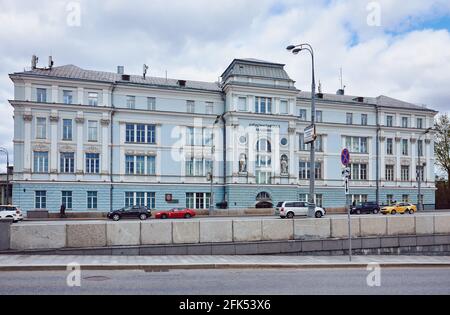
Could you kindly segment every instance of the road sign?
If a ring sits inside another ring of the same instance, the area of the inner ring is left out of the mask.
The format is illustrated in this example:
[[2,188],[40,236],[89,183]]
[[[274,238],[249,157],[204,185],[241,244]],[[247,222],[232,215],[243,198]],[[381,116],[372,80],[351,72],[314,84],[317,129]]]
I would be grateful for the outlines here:
[[348,195],[350,194],[349,189],[349,180],[347,177],[345,180],[345,194]]
[[314,142],[316,138],[316,129],[314,125],[312,125],[304,129],[304,143],[307,144]]
[[346,148],[344,149],[343,150],[341,154],[341,161],[343,165],[347,167],[350,163],[350,154],[348,149]]
[[350,174],[350,169],[349,167],[345,167],[342,172],[343,177],[344,179],[346,178],[350,178],[351,172]]

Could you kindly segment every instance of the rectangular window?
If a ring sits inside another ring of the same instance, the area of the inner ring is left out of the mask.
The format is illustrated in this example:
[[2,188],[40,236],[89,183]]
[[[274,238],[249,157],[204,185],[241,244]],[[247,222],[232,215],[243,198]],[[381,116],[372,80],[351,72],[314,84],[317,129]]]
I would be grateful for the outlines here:
[[351,179],[354,180],[367,180],[367,164],[366,164],[352,163],[354,164],[350,164],[351,175]]
[[136,142],[139,143],[145,143],[146,141],[146,130],[145,132],[146,126],[142,124],[138,124],[137,126],[136,124]]
[[155,193],[153,192],[125,192],[125,207],[140,206],[145,206],[151,209],[155,209]]
[[188,176],[205,176],[208,171],[209,171],[210,163],[208,160],[191,158],[191,159],[185,161],[185,175]]
[[[311,178],[310,177],[310,163],[308,162],[299,162],[299,179],[303,179],[302,180]],[[316,162],[315,165],[315,179],[322,179],[322,173],[321,164],[320,162]]]
[[137,175],[141,175],[145,174],[145,156],[137,156],[135,157],[136,161],[136,173]]
[[402,197],[402,202],[407,203],[409,203],[409,195],[405,194],[403,194]]
[[386,181],[394,181],[394,165],[386,165],[385,168],[385,175]]
[[346,124],[348,125],[352,125],[353,123],[353,113],[346,113]]
[[154,175],[156,172],[156,160],[155,156],[130,155],[125,155],[125,171],[127,175]]
[[284,114],[285,115],[289,113],[288,102],[287,100],[281,100],[280,103],[280,114]]
[[393,139],[391,138],[387,138],[386,141],[386,154],[389,155],[393,155]]
[[391,115],[387,115],[386,118],[386,126],[389,127],[393,127],[393,116]]
[[315,205],[319,207],[322,207],[323,205],[323,195],[321,194],[316,194],[315,199]]
[[126,173],[127,174],[134,174],[135,172],[135,160],[134,156],[130,155],[126,155],[125,158],[126,167],[125,165]]
[[133,205],[140,206],[146,206],[146,201],[145,192],[136,192],[135,195],[135,204]]
[[126,142],[135,142],[135,125],[133,124],[126,124]]
[[126,98],[126,104],[128,109],[135,109],[135,96],[131,96],[129,94]]
[[352,203],[365,202],[369,201],[368,200],[368,195],[362,194],[355,194],[357,195],[352,195]]
[[190,113],[195,113],[195,101],[189,100],[186,102],[187,108],[187,112]]
[[37,88],[36,93],[37,102],[43,103],[47,102],[47,89],[43,88]]
[[156,207],[156,202],[155,193],[153,192],[148,192],[147,195],[146,199],[147,201],[146,206],[151,209],[155,209]]
[[34,152],[34,172],[37,173],[48,173],[48,152]]
[[394,195],[390,194],[389,193],[386,197],[387,206],[388,205],[392,205],[394,202]]
[[[305,144],[304,141],[304,134],[302,133],[300,134],[299,135],[299,145],[300,151],[310,151],[311,145],[309,144]],[[323,136],[321,135],[317,135],[317,137],[315,141],[315,151],[318,152],[323,152]]]
[[63,103],[66,104],[72,104],[73,102],[73,91],[69,90],[63,90]]
[[416,180],[419,180],[419,177],[422,182],[425,180],[424,179],[424,167],[419,165],[417,165],[416,168]]
[[98,174],[99,172],[99,167],[100,163],[99,154],[97,153],[86,153],[86,161],[85,159],[86,165],[86,173],[91,174]]
[[38,209],[46,209],[46,191],[35,191],[35,208]]
[[72,139],[72,119],[63,119],[63,134],[62,139],[66,141],[71,141]]
[[89,122],[88,120],[88,141],[91,142],[97,142],[98,140],[98,123],[99,122],[90,120]]
[[419,129],[423,129],[423,118],[417,118],[417,128]]
[[98,202],[97,191],[88,191],[87,194],[87,208],[90,210],[96,210],[98,206],[97,205]]
[[361,125],[366,126],[368,125],[368,115],[366,114],[361,114]]
[[417,153],[418,157],[423,157],[423,140],[418,140],[417,143],[417,151],[418,149]]
[[302,202],[308,202],[308,194],[304,194],[302,193],[300,194],[299,195],[299,201]]
[[91,106],[98,106],[98,93],[96,92],[89,92],[88,95],[88,105]]
[[402,117],[402,128],[408,128],[409,126],[409,121],[408,117]]
[[186,193],[186,206],[187,208],[198,209],[207,209],[209,208],[210,200],[210,193]]
[[316,122],[321,123],[323,122],[322,113],[322,111],[318,111],[320,110],[316,111],[316,115],[315,120]]
[[203,144],[204,146],[208,146],[212,145],[212,140],[213,142],[212,136],[213,138],[212,129],[208,128],[203,128]]
[[139,143],[156,144],[156,125],[132,124],[126,124],[126,128],[125,141],[128,143]]
[[72,191],[62,191],[62,206],[63,204],[66,208],[67,209],[72,209]]
[[134,193],[132,192],[125,192],[125,207],[130,207],[134,205]]
[[214,113],[214,107],[213,102],[206,102],[206,114],[211,115]]
[[147,143],[150,144],[155,144],[156,142],[156,126],[154,125],[147,125]]
[[409,181],[410,179],[410,167],[408,166],[403,166],[405,165],[401,166],[401,180],[404,181]]
[[272,100],[271,98],[261,97],[255,97],[255,113],[267,114],[271,114],[272,112]]
[[147,109],[151,111],[155,111],[156,109],[156,98],[154,97],[148,97],[147,100]]
[[307,110],[305,109],[299,109],[299,119],[303,121],[306,121],[307,119]]
[[47,119],[44,117],[37,117],[36,120],[36,138],[39,139],[46,139],[47,123]]
[[345,139],[345,144],[348,149],[353,153],[364,153],[364,154],[368,153],[367,146],[368,137],[354,137],[346,136]]
[[402,154],[403,156],[407,156],[409,155],[408,140],[406,139],[402,139]]
[[60,154],[60,172],[63,173],[74,173],[74,154],[73,152],[67,153],[68,152],[64,152]]
[[247,98],[245,97],[239,97],[238,100],[238,110],[241,111],[248,111],[247,104]]
[[156,173],[156,160],[155,156],[147,156],[147,175],[155,175]]

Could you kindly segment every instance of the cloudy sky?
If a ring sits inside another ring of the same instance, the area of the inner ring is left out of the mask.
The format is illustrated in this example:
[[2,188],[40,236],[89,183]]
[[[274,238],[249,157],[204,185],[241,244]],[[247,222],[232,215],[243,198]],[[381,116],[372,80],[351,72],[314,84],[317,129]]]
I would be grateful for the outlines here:
[[[150,75],[164,77],[166,69],[170,78],[176,78],[215,81],[233,58],[256,58],[283,63],[300,90],[308,90],[310,85],[310,60],[307,55],[292,56],[284,48],[291,43],[309,42],[315,48],[317,75],[325,92],[334,93],[339,87],[339,70],[342,66],[346,94],[370,96],[386,95],[427,106],[440,111],[450,112],[450,0],[381,0],[377,1],[355,0],[221,0],[110,0],[106,1],[82,0],[0,0],[0,145],[12,151],[13,126],[12,111],[7,99],[13,99],[13,86],[7,74],[29,67],[32,54],[39,55],[43,67],[49,55],[53,56],[56,65],[74,64],[87,69],[115,71],[117,65],[124,65],[127,73],[140,75],[143,63],[150,65]],[[0,165],[5,162],[1,156]]]

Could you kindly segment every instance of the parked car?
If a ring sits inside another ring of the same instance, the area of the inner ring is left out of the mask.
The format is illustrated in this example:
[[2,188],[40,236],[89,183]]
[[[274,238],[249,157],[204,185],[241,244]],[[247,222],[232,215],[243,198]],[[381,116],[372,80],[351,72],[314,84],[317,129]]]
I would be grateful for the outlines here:
[[22,221],[23,219],[23,215],[21,210],[19,207],[12,205],[0,205],[0,219],[12,219],[14,223],[15,222]]
[[151,217],[151,210],[149,209],[145,206],[133,206],[129,207],[125,207],[108,213],[107,217],[115,221],[119,221],[121,219],[130,218],[134,218],[142,220],[147,220],[147,218]]
[[417,210],[416,206],[410,203],[406,203],[402,202],[396,204],[392,206],[386,206],[381,209],[381,213],[384,215],[389,214],[394,215],[398,213],[401,214],[410,213],[408,214],[413,214],[418,211]]
[[369,214],[373,213],[374,214],[378,214],[380,211],[380,206],[375,202],[357,202],[355,205],[351,206],[350,211],[351,214]]
[[[308,212],[309,202],[287,201],[277,203],[276,212],[281,218],[293,218],[296,216],[307,216]],[[321,218],[326,214],[326,210],[324,208],[315,206],[315,218]]]
[[157,219],[164,219],[183,218],[191,218],[195,216],[196,214],[195,210],[187,208],[173,208],[173,209],[166,211],[160,211],[156,212],[155,217]]

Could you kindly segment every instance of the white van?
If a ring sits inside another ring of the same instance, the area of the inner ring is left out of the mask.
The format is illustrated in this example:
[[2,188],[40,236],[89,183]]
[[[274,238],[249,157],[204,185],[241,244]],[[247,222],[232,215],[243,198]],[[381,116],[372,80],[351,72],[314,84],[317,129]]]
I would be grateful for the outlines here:
[[[290,201],[278,202],[276,209],[276,213],[282,218],[294,218],[294,216],[307,216],[308,212],[308,208],[309,202]],[[315,217],[320,218],[326,214],[325,209],[315,206]]]
[[10,205],[0,205],[0,219],[12,219],[14,223],[15,222],[21,221],[24,219],[23,216],[21,209],[16,206]]

